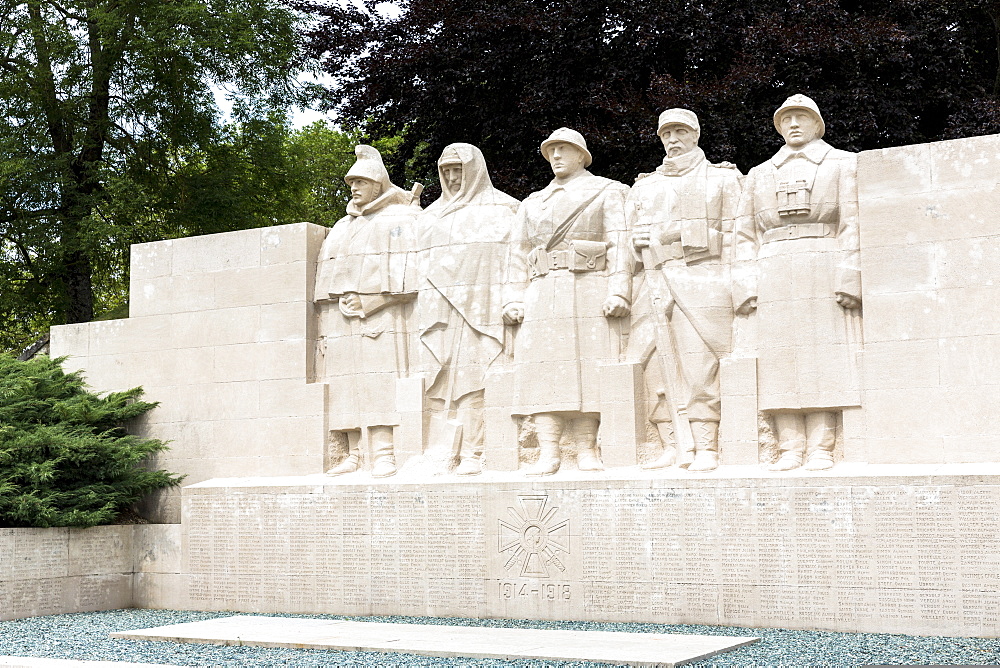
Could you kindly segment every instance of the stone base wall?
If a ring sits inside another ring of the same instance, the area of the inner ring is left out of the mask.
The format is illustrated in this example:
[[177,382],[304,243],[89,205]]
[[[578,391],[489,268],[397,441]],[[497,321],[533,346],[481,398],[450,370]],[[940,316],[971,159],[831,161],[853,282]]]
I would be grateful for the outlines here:
[[42,615],[95,611],[132,607],[149,599],[150,582],[163,580],[164,572],[178,573],[179,567],[180,530],[176,525],[136,525],[132,526],[106,526],[87,529],[52,528],[48,529],[0,529],[0,621]]
[[150,606],[267,612],[418,615],[713,624],[961,636],[1000,635],[1000,472],[961,468],[870,467],[822,475],[777,478],[747,466],[741,475],[664,478],[633,472],[629,477],[562,477],[529,483],[500,475],[478,481],[346,483],[322,477],[213,480],[183,490],[183,570],[171,600],[147,599]]

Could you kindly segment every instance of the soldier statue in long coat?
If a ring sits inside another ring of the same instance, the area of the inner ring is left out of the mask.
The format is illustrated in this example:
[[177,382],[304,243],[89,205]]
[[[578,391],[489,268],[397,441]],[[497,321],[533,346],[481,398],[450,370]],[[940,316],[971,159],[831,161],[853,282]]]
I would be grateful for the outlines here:
[[[395,380],[408,374],[409,360],[407,323],[415,296],[415,281],[407,277],[415,242],[415,220],[421,209],[412,204],[413,195],[392,184],[377,149],[361,144],[356,149],[357,161],[344,177],[353,192],[346,216],[334,225],[325,240],[320,253],[315,293],[317,302],[337,305],[324,311],[320,326],[325,346],[321,379],[330,384],[329,426],[332,431],[366,431],[372,453],[372,476],[383,477],[396,473],[393,429],[399,422],[395,399]],[[341,474],[359,470],[361,453],[356,449],[328,473]]]
[[860,405],[854,349],[860,330],[861,287],[855,154],[835,149],[822,140],[826,127],[816,103],[804,95],[791,96],[774,114],[774,126],[787,142],[773,158],[751,170],[745,184],[737,227],[734,299],[739,314],[758,313],[758,407],[773,417],[780,453],[771,470],[791,470],[805,463],[806,469],[819,470],[832,467],[839,409]]
[[586,169],[593,160],[581,133],[562,127],[541,143],[541,154],[550,162],[555,178],[542,190],[531,194],[520,206],[513,233],[503,314],[506,324],[521,323],[514,346],[516,404],[513,415],[533,415],[540,451],[539,461],[526,473],[547,476],[560,468],[559,442],[565,426],[569,426],[577,451],[577,463],[580,470],[601,470],[603,466],[596,446],[600,417],[600,392],[598,368],[602,362],[618,361],[622,349],[618,330],[608,322],[630,314],[631,276],[625,211],[626,185],[592,174]]
[[[645,362],[648,393],[654,397],[650,419],[657,427],[663,447],[662,455],[645,468],[663,468],[676,462],[692,471],[708,471],[718,467],[718,432],[721,404],[719,378],[720,359],[730,351],[733,316],[730,273],[733,226],[739,202],[741,174],[731,165],[712,165],[698,146],[701,126],[695,113],[684,109],[669,109],[660,114],[658,132],[667,155],[654,173],[641,176],[632,188],[627,201],[634,246],[645,269],[641,289],[637,282],[632,334],[629,341],[630,357]],[[677,454],[675,443],[682,447]]]
[[[483,406],[486,371],[502,350],[504,333],[501,318],[501,294],[503,266],[519,201],[493,187],[482,152],[472,144],[458,143],[446,146],[437,164],[443,193],[418,219],[420,289],[417,306],[420,370],[426,375],[428,404],[432,414],[430,438],[448,440],[448,424],[460,423],[457,475],[472,475],[480,473],[484,439]],[[441,444],[429,442],[429,448],[438,448]]]

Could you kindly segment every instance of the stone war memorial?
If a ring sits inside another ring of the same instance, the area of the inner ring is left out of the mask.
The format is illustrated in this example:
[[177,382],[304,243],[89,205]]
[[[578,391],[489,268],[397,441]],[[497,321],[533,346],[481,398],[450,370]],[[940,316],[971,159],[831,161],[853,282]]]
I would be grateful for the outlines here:
[[688,109],[667,109],[655,121],[665,158],[629,185],[605,178],[583,135],[567,127],[537,139],[554,176],[521,203],[493,186],[484,153],[468,143],[449,144],[438,159],[442,197],[421,210],[420,190],[393,185],[376,149],[358,145],[347,216],[330,229],[308,223],[133,245],[129,319],[53,327],[50,347],[100,391],[142,386],[159,405],[136,428],[172,443],[155,465],[187,475],[186,486],[149,500],[142,512],[153,520],[133,542],[132,604],[139,607],[236,611],[686,623],[993,637],[1000,629],[1000,135],[851,153],[826,143],[823,113],[810,98],[797,94],[776,107],[772,125],[786,143],[769,160],[751,169],[707,161],[698,139],[711,131]]

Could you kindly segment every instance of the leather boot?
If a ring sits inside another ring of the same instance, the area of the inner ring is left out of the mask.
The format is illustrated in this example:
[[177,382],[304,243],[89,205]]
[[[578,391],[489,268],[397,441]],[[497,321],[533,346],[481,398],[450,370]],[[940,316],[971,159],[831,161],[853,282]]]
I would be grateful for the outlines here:
[[358,452],[351,453],[338,464],[327,471],[327,475],[339,475],[356,472],[360,468],[361,462],[361,458]]
[[688,467],[688,471],[701,472],[715,470],[719,466],[718,451],[718,422],[694,421],[690,423],[693,435],[696,452],[694,460]]
[[577,447],[577,463],[579,471],[602,471],[604,467],[597,450],[597,433],[599,425],[599,420],[595,418],[584,417],[574,419],[572,425],[574,442]]
[[642,465],[642,469],[651,470],[666,468],[672,466],[676,461],[677,456],[673,426],[672,422],[655,422],[662,446],[662,451],[659,457]]
[[805,470],[824,470],[834,467],[833,454],[836,437],[836,414],[828,411],[808,413],[805,418],[807,439],[806,444],[806,462],[804,466]]
[[798,468],[802,465],[805,447],[805,424],[804,415],[793,413],[779,413],[774,416],[780,454],[778,460],[768,466],[769,471],[786,471]]
[[457,475],[467,476],[480,474],[482,471],[481,458],[474,456],[460,458],[459,464],[453,472]]
[[534,476],[550,475],[558,472],[560,465],[559,442],[563,431],[564,421],[561,417],[549,414],[538,414],[533,417],[540,451],[537,462],[525,471],[525,475]]
[[394,455],[392,427],[375,427],[370,430],[373,464],[371,473],[372,477],[380,478],[394,475],[397,471]]

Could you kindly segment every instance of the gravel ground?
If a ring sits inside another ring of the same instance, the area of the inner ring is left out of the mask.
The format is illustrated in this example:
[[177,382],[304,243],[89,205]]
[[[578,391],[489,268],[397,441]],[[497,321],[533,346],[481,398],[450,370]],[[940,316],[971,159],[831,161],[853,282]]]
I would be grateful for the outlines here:
[[[189,666],[492,666],[592,666],[596,664],[556,662],[446,659],[397,654],[235,647],[108,639],[109,632],[136,629],[229,616],[236,613],[199,612],[131,609],[94,613],[66,614],[0,622],[0,655],[154,663]],[[757,643],[689,666],[827,666],[898,665],[1000,665],[1000,639],[927,637],[880,634],[860,634],[712,626],[606,623],[380,617],[363,618],[328,615],[300,615],[308,617],[334,619],[366,619],[370,621],[560,629],[754,636],[763,638]]]

